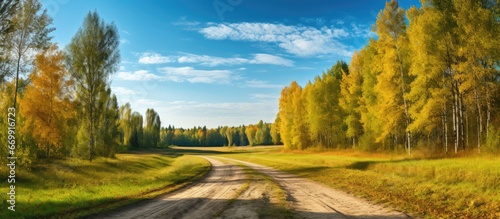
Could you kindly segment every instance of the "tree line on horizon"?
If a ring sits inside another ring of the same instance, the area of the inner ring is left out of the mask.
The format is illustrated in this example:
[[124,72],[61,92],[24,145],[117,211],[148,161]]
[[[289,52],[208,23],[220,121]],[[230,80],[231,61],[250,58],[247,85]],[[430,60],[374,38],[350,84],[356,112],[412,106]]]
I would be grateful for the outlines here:
[[484,0],[421,0],[422,6],[418,8],[414,6],[407,10],[400,8],[397,1],[391,0],[378,15],[373,29],[377,36],[370,39],[365,47],[353,54],[350,64],[340,61],[331,68],[302,87],[294,81],[282,90],[279,105],[279,111],[274,126],[278,129],[286,149],[304,149],[312,147],[327,148],[354,148],[371,151],[406,150],[409,155],[415,147],[435,153],[474,149],[479,152],[500,150],[500,56],[500,5],[498,1]]
[[216,128],[208,129],[205,126],[201,127],[194,127],[190,129],[178,128],[170,125],[161,129],[160,138],[160,145],[163,147],[168,147],[173,145],[178,146],[247,146],[266,145],[281,144],[276,132],[273,133],[272,124],[263,122],[261,119],[257,124],[242,125],[237,127],[221,126]]

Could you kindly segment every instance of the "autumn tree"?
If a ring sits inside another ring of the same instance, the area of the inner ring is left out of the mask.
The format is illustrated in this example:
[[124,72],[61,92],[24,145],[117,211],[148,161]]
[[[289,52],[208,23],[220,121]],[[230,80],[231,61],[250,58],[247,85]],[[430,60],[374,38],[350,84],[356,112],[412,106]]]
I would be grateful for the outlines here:
[[344,73],[342,79],[340,87],[341,89],[339,103],[343,110],[346,114],[344,118],[344,124],[346,124],[347,128],[345,136],[352,139],[352,147],[355,148],[356,147],[356,143],[362,132],[361,116],[360,103],[362,95],[362,71],[363,61],[360,53],[356,51],[353,55],[351,62],[349,66],[349,73]]
[[284,148],[288,149],[292,149],[292,145],[291,140],[292,136],[291,132],[293,124],[293,110],[291,106],[291,88],[287,86],[282,89],[281,94],[279,101],[279,112],[278,114],[280,123],[279,125],[280,133],[284,147]]
[[[406,95],[408,91],[409,78],[408,73],[409,64],[408,57],[409,52],[408,47],[408,39],[406,33],[406,25],[404,9],[400,8],[396,0],[392,0],[386,3],[385,9],[378,14],[376,24],[374,28],[378,36],[376,47],[378,54],[376,58],[378,63],[377,68],[381,73],[378,75],[376,89],[379,93],[378,112],[378,117],[385,120],[381,124],[382,134],[376,139],[383,142],[390,134],[394,138],[394,142],[397,143],[397,138],[399,134],[399,130],[403,129],[405,134],[405,147],[408,153],[411,154],[411,136],[408,127],[411,122],[408,111],[409,104]],[[400,124],[405,124],[401,129]]]
[[[462,105],[462,117],[466,117],[468,109],[474,108],[475,113],[477,148],[480,151],[483,139],[488,137],[488,131],[491,120],[491,105],[493,92],[498,84],[498,77],[499,73],[498,62],[500,58],[499,52],[500,48],[499,29],[500,23],[493,10],[494,3],[487,1],[458,0],[453,2],[456,13],[455,17],[457,25],[456,29],[457,33],[457,37],[460,49],[456,51],[460,61],[456,63],[455,67],[457,71],[462,73],[457,75],[457,80],[460,81],[458,91],[463,95],[463,99],[458,103]],[[462,132],[466,132],[466,125],[461,124],[461,135],[462,145],[465,149],[468,139]],[[467,123],[464,118],[460,122]],[[474,22],[470,21],[474,18]]]
[[70,99],[71,90],[67,89],[73,85],[73,81],[68,80],[69,76],[63,62],[65,57],[62,51],[60,51],[56,45],[52,45],[46,50],[36,56],[35,67],[30,75],[31,84],[26,89],[22,103],[21,113],[35,124],[32,135],[34,136],[39,149],[45,151],[45,155],[48,159],[51,154],[56,154],[58,150],[62,147],[62,139],[64,134],[65,120],[73,115]]
[[278,113],[274,122],[275,123],[272,123],[270,131],[271,138],[274,145],[277,145],[283,143],[281,142],[280,129],[280,117]]
[[256,145],[255,142],[255,135],[257,131],[257,127],[253,125],[248,125],[245,130],[245,133],[248,140],[248,144],[249,146],[253,146]]
[[448,143],[449,133],[448,126],[450,119],[450,101],[452,97],[449,59],[442,55],[444,54],[451,55],[449,45],[446,41],[446,21],[444,15],[428,5],[424,5],[420,10],[415,7],[410,8],[407,14],[410,21],[410,25],[408,29],[408,34],[410,42],[410,47],[412,51],[411,65],[409,73],[415,78],[411,83],[411,88],[408,97],[412,104],[409,109],[412,122],[409,127],[410,131],[423,134],[429,136],[439,128],[440,132],[437,136],[436,143],[440,142],[443,146],[446,152],[448,151]]
[[79,100],[82,104],[82,112],[85,116],[87,121],[85,123],[89,139],[89,159],[91,162],[95,154],[96,132],[99,125],[99,120],[100,116],[98,108],[98,101],[100,96],[105,95],[105,90],[109,82],[109,75],[115,72],[120,59],[119,48],[119,39],[118,32],[114,24],[106,24],[99,16],[96,12],[89,12],[86,17],[81,27],[71,41],[67,49],[68,53],[67,63],[71,73],[77,84],[79,94]]
[[348,67],[346,63],[342,61],[338,61],[332,68],[323,73],[321,76],[316,76],[314,81],[307,84],[303,91],[303,97],[305,109],[308,134],[313,143],[321,147],[332,147],[336,145],[338,146],[342,144],[343,135],[342,124],[343,113],[342,109],[339,105],[340,91],[340,84],[343,72],[346,74],[348,73]]

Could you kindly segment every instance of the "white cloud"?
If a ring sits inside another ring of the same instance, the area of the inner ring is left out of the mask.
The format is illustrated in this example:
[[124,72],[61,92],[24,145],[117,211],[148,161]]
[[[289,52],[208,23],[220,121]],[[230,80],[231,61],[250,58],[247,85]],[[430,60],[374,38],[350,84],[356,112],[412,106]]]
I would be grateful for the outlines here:
[[178,26],[182,26],[195,27],[199,25],[200,25],[200,23],[195,21],[188,21],[186,16],[184,16],[180,17],[177,21],[171,23],[174,25]]
[[249,63],[256,64],[270,64],[275,65],[290,66],[288,67],[293,66],[293,61],[288,59],[283,58],[278,56],[267,54],[255,54],[254,58],[252,60],[251,59]]
[[171,58],[172,57],[165,56],[155,53],[151,53],[147,52],[142,54],[139,60],[139,63],[144,64],[157,64],[170,63],[176,61]]
[[375,37],[376,35],[372,30],[370,26],[368,25],[361,25],[353,23],[351,23],[351,29],[354,34],[358,36],[367,38],[371,37]]
[[161,77],[151,73],[145,70],[137,70],[139,71],[131,72],[119,72],[117,75],[117,77],[123,80],[136,81],[141,81],[154,80],[161,79]]
[[349,32],[344,29],[331,28],[325,27],[318,29],[314,27],[298,26],[293,26],[280,24],[262,23],[252,23],[244,22],[242,23],[216,24],[209,24],[209,26],[201,29],[199,32],[209,39],[220,40],[228,39],[230,40],[275,43],[287,52],[299,56],[311,56],[329,54],[334,54],[344,56],[348,56],[352,55],[351,49],[346,45],[340,42],[340,39],[350,36]]
[[112,92],[118,96],[124,95],[126,96],[139,94],[140,92],[126,88],[122,87],[111,87]]
[[185,54],[187,55],[179,56],[176,60],[180,63],[198,63],[202,65],[212,66],[227,65],[236,65],[243,64],[248,62],[248,60],[243,58],[224,58],[205,55]]
[[258,88],[282,88],[285,86],[276,84],[271,84],[265,81],[257,80],[248,80],[250,81],[246,81],[244,85],[245,87]]
[[182,82],[187,81],[193,83],[228,83],[235,78],[230,70],[199,70],[192,67],[165,67],[163,68],[159,68],[159,71],[163,72],[166,76],[162,77],[166,80],[177,82]]
[[229,58],[205,55],[199,55],[195,54],[185,53],[181,55],[163,56],[157,53],[151,53],[147,52],[142,54],[140,60],[139,58],[139,63],[144,64],[155,64],[168,63],[175,62],[183,64],[188,63],[195,63],[201,65],[213,67],[218,66],[240,65],[245,64],[265,64],[274,65],[289,66],[293,66],[294,62],[293,61],[279,56],[267,54],[256,54],[251,58],[230,57]]
[[120,44],[130,44],[128,40],[126,39],[120,39]]

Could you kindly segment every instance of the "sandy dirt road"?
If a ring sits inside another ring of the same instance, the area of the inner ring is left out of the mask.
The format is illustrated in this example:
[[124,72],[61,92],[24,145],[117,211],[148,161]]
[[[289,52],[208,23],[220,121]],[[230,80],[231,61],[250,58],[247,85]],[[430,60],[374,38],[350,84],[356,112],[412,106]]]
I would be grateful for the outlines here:
[[[125,207],[113,212],[98,216],[94,218],[184,218],[188,219],[205,218],[289,218],[379,218],[409,218],[405,214],[387,209],[370,203],[343,192],[335,190],[311,181],[267,167],[247,162],[226,158],[205,157],[212,165],[212,169],[208,176],[192,186],[177,191],[156,199]],[[234,163],[242,164],[270,177],[271,180],[264,180],[260,177],[250,176],[239,166]],[[280,188],[286,198],[287,206],[285,207],[277,201],[281,197],[276,197],[276,188]],[[287,215],[279,216],[284,209],[285,208]]]
[[271,177],[286,191],[287,196],[287,200],[291,202],[293,210],[305,218],[323,218],[327,219],[334,218],[365,218],[369,219],[396,218],[411,218],[403,213],[372,204],[366,201],[346,193],[294,175],[285,173],[268,167],[248,162],[232,159],[224,158],[222,159],[241,163],[247,166]]

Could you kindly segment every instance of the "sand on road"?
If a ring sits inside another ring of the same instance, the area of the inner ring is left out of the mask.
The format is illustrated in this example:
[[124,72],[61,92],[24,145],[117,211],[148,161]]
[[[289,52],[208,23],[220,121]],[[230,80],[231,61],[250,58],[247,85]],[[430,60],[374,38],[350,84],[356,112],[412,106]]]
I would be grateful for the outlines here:
[[226,158],[222,159],[240,163],[256,170],[273,178],[287,193],[287,198],[291,203],[294,211],[306,218],[365,218],[369,219],[396,218],[409,218],[409,216],[401,212],[395,211],[369,202],[349,194],[292,174],[285,173],[272,168],[252,163],[234,159]]
[[[298,218],[366,218],[370,219],[383,218],[409,218],[406,214],[388,209],[368,202],[341,191],[333,189],[312,181],[257,164],[228,158],[202,156],[212,164],[211,172],[204,178],[191,186],[165,195],[156,199],[130,205],[112,212],[96,216],[95,218],[182,218],[190,219],[207,218]],[[244,165],[257,171],[264,175],[268,175],[271,180],[265,180],[261,177],[253,175],[249,176],[242,167],[236,164]],[[279,203],[280,197],[276,197],[276,186],[283,191],[283,198],[288,204]],[[287,214],[280,215],[283,212]]]

